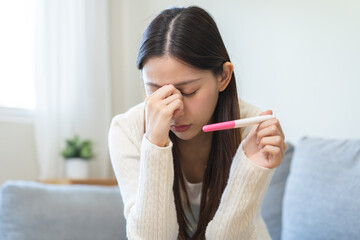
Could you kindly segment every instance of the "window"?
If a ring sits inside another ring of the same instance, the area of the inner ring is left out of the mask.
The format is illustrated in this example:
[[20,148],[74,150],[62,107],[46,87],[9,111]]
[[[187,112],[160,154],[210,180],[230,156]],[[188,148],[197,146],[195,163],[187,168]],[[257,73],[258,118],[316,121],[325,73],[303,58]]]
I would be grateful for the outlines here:
[[0,108],[2,108],[1,115],[14,113],[14,109],[18,109],[24,112],[35,108],[35,81],[34,77],[35,71],[35,22],[36,0],[0,0]]

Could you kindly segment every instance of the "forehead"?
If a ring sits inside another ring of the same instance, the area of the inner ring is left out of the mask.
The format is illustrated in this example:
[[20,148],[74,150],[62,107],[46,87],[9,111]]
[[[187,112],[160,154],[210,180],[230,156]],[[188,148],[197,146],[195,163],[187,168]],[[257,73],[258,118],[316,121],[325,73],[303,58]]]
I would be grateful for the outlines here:
[[142,76],[145,84],[150,84],[154,85],[161,86],[168,84],[176,85],[185,81],[199,79],[204,77],[210,73],[211,75],[211,70],[203,70],[195,68],[175,58],[168,56],[161,57],[155,57],[151,58],[146,61],[142,70]]

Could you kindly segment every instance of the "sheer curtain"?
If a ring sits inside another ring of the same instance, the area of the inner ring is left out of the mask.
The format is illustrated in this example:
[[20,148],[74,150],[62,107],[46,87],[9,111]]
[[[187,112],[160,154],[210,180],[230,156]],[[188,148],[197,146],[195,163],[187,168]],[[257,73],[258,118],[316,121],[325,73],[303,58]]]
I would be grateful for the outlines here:
[[64,177],[64,160],[59,154],[65,144],[65,139],[72,137],[76,134],[83,138],[90,138],[94,143],[95,159],[91,160],[90,167],[90,176],[98,178],[107,177],[110,173],[110,164],[107,147],[107,135],[111,117],[110,77],[108,43],[108,1],[98,0],[39,0],[36,45],[36,95],[35,128],[36,147],[40,171],[39,179]]

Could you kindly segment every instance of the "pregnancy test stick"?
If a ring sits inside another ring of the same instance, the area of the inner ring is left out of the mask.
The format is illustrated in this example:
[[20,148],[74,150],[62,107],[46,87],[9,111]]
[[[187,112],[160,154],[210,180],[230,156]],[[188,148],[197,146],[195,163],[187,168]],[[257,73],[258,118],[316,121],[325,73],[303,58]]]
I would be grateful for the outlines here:
[[269,119],[275,118],[275,116],[273,115],[262,115],[264,116],[259,116],[255,117],[242,119],[212,124],[203,126],[203,131],[206,132],[216,131],[230,129],[244,127],[258,124]]

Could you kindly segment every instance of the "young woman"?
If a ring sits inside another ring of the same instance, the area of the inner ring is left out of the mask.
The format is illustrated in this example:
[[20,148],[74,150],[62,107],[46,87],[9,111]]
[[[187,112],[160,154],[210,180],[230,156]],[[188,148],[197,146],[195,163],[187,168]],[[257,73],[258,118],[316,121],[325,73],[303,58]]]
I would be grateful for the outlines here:
[[147,96],[145,101],[113,119],[109,134],[109,145],[111,160],[119,185],[124,204],[124,212],[127,222],[127,235],[129,239],[270,239],[266,226],[260,215],[260,207],[275,167],[281,163],[286,147],[284,135],[279,122],[276,118],[251,127],[204,133],[201,128],[207,124],[262,115],[273,114],[270,110],[262,113],[258,108],[238,99],[233,67],[215,22],[207,12],[197,7],[165,9],[150,24],[144,33],[136,63],[142,74]]

